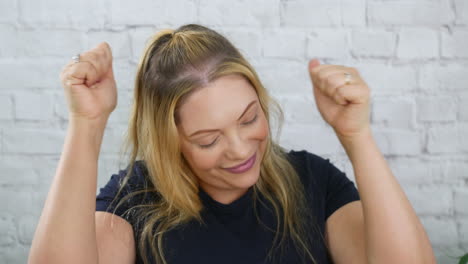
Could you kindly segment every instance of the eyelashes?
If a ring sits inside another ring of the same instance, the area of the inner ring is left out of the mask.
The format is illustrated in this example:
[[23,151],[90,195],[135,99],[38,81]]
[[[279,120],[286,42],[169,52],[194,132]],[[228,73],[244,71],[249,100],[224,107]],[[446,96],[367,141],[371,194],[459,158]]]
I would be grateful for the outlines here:
[[[215,145],[218,140],[219,137],[218,137],[212,142],[208,144],[203,145],[199,144],[198,146],[203,149],[206,149],[211,147]],[[256,122],[258,118],[258,114],[256,114],[251,120],[246,122],[242,123],[242,125],[250,125]]]

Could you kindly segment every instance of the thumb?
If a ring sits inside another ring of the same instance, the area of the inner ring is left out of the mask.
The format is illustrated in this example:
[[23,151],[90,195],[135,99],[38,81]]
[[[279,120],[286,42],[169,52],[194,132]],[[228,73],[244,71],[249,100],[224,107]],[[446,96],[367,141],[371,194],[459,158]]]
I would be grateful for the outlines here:
[[313,80],[312,75],[314,72],[315,71],[317,70],[319,65],[320,65],[320,63],[318,59],[313,59],[309,61],[308,65],[308,69],[311,80]]
[[313,59],[309,61],[309,71],[311,71],[316,67],[320,65],[320,63],[318,59]]

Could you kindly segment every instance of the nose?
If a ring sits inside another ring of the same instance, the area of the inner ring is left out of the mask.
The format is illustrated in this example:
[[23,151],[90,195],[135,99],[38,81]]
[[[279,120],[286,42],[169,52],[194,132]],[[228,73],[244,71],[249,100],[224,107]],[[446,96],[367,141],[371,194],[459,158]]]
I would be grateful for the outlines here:
[[251,154],[254,154],[250,152],[251,147],[247,139],[242,138],[239,134],[237,134],[230,137],[228,146],[227,147],[226,155],[228,159],[235,161],[244,161],[249,158]]

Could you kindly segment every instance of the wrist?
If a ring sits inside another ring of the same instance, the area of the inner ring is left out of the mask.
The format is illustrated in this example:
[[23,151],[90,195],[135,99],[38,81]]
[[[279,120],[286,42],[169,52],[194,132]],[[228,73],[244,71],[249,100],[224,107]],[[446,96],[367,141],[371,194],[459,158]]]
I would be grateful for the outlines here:
[[345,149],[352,148],[352,147],[357,146],[371,142],[374,140],[370,126],[367,126],[359,132],[345,135],[338,133],[336,133],[339,140]]
[[105,120],[97,120],[99,119],[92,120],[74,117],[69,119],[68,132],[69,137],[75,140],[75,139],[93,148],[96,152],[98,154],[100,150],[102,141],[104,134],[105,128],[107,123],[107,119]]
[[77,128],[78,129],[82,129],[98,131],[104,131],[105,128],[108,120],[108,118],[104,117],[93,118],[93,119],[83,117],[71,114],[69,116],[69,126],[73,129]]

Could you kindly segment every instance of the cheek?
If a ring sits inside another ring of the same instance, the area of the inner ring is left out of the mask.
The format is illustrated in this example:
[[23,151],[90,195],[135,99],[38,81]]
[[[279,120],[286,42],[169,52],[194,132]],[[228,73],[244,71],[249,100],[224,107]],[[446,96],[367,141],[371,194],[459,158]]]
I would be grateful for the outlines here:
[[212,151],[196,150],[195,147],[185,147],[187,148],[183,148],[183,154],[185,158],[188,162],[191,167],[194,171],[200,171],[209,170],[214,168],[217,167],[218,161],[218,159],[220,155],[214,151]]
[[253,139],[262,141],[266,139],[268,139],[267,138],[269,134],[269,128],[268,123],[265,116],[262,114],[261,118],[260,118],[255,130],[252,131],[252,137]]

